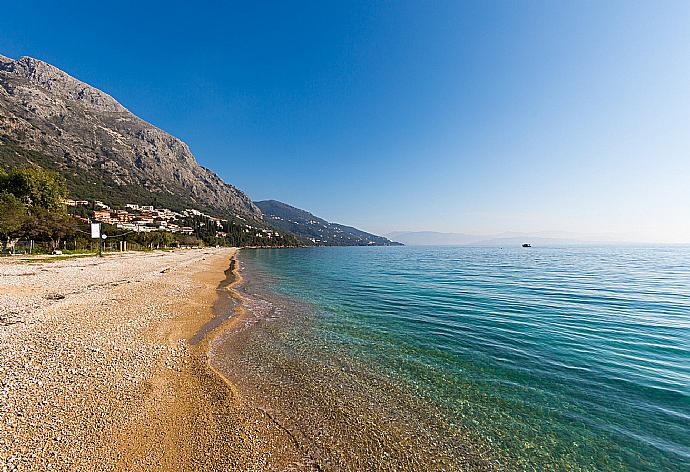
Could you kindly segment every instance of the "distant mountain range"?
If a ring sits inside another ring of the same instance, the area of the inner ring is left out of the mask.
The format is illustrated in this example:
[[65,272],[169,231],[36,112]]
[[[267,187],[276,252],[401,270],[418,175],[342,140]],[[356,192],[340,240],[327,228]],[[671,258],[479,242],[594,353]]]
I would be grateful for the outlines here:
[[352,227],[326,221],[306,211],[275,200],[268,200],[255,202],[262,212],[267,223],[276,228],[296,235],[307,240],[316,245],[341,246],[388,246],[401,244],[383,237],[371,234]]
[[476,235],[461,233],[450,233],[427,231],[398,231],[385,234],[385,237],[398,241],[406,245],[417,246],[489,246],[493,247],[514,246],[519,246],[525,242],[536,246],[600,244],[615,244],[626,243],[610,235],[603,234],[599,235],[570,233],[564,232],[543,232],[531,233],[509,232],[496,234]]

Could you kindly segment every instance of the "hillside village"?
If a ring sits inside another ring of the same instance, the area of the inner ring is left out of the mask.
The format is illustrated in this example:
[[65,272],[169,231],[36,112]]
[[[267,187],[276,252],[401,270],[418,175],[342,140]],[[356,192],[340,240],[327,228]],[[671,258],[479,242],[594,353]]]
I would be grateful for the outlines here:
[[[131,203],[126,204],[124,209],[112,208],[108,205],[100,201],[94,201],[93,206],[89,200],[74,200],[68,199],[63,201],[73,215],[87,222],[99,222],[111,225],[119,229],[137,232],[149,232],[160,231],[190,235],[198,233],[200,229],[205,233],[210,233],[219,238],[227,238],[230,226],[236,226],[236,223],[231,223],[226,219],[217,218],[195,209],[186,209],[181,212],[177,212],[166,208],[156,208],[150,205],[142,205]],[[281,236],[279,232],[243,223],[243,232],[258,238],[277,238]],[[245,218],[235,216],[241,220]]]

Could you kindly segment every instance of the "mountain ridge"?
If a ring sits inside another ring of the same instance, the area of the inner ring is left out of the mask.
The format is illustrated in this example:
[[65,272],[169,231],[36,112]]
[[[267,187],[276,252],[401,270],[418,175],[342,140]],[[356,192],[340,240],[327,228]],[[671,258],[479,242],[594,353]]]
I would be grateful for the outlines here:
[[393,246],[401,244],[383,237],[366,232],[353,227],[330,222],[318,217],[307,211],[276,200],[265,200],[254,202],[262,211],[266,222],[277,228],[291,233],[308,240],[317,245],[342,246],[346,245],[367,246]]
[[93,198],[102,193],[114,203],[125,203],[131,194],[147,200],[136,203],[155,203],[178,208],[189,206],[260,221],[263,215],[247,195],[198,163],[186,144],[177,138],[136,116],[108,94],[77,79],[51,64],[26,56],[14,60],[0,55],[0,164],[7,166],[18,163],[35,163],[56,170],[65,177],[75,198]]

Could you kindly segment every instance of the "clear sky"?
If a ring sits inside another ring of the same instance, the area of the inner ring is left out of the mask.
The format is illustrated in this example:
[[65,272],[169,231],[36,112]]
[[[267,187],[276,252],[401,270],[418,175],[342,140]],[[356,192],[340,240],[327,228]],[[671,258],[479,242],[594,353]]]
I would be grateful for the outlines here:
[[327,2],[86,2],[21,0],[3,3],[0,19],[0,54],[16,58],[26,54],[46,61],[107,92],[133,112],[187,142],[199,161],[257,200],[272,198],[301,207],[329,220],[350,224],[378,233],[396,230],[434,230],[478,233],[551,230],[617,234],[637,240],[690,242],[690,1],[623,1]]

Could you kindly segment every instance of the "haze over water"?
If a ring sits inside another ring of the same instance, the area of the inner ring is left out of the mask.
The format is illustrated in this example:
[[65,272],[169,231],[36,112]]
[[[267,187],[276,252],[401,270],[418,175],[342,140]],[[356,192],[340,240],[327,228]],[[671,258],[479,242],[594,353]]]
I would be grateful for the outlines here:
[[371,248],[325,248],[242,251],[240,257],[251,269],[271,275],[271,290],[304,301],[314,308],[309,323],[296,322],[292,328],[298,335],[281,337],[281,342],[261,347],[303,363],[337,356],[361,370],[360,375],[377,374],[441,410],[446,425],[457,425],[481,451],[512,469],[631,470],[688,470],[690,461],[690,247],[637,248],[447,248]]

